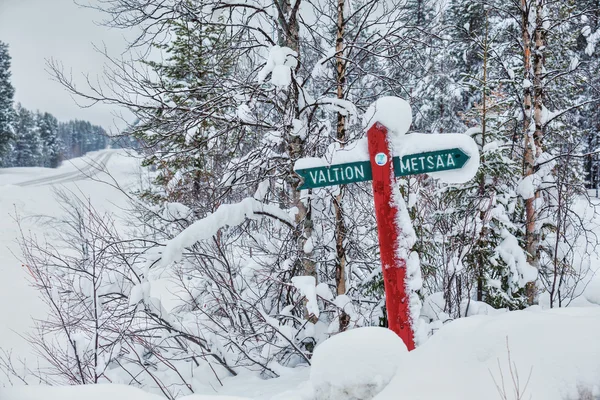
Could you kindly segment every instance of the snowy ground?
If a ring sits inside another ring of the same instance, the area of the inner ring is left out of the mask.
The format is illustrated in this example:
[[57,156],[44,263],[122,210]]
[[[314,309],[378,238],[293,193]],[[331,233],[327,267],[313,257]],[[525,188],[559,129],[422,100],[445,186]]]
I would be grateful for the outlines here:
[[[445,324],[430,340],[409,354],[401,342],[376,328],[350,332],[335,337],[317,348],[312,368],[278,369],[281,378],[265,381],[250,373],[224,380],[224,386],[211,393],[186,397],[177,400],[231,400],[243,398],[258,400],[350,400],[363,399],[386,400],[406,399],[415,400],[480,400],[487,399],[600,400],[600,285],[599,277],[587,287],[584,295],[571,308],[548,310],[536,307],[526,311],[473,316]],[[31,332],[31,317],[42,317],[45,311],[35,292],[27,285],[27,271],[19,261],[19,249],[16,239],[20,234],[15,215],[22,217],[22,228],[42,236],[48,229],[36,215],[60,215],[60,206],[53,197],[53,189],[60,186],[86,195],[96,208],[119,214],[126,201],[124,194],[97,180],[108,178],[93,166],[105,166],[120,184],[127,187],[134,185],[138,175],[138,162],[117,151],[102,151],[73,161],[56,170],[37,168],[17,168],[0,170],[0,348],[13,350],[16,356],[33,358],[21,335]],[[0,400],[101,400],[154,400],[158,397],[133,388],[114,385],[103,385],[96,387],[45,388],[39,387],[0,388]],[[597,257],[591,263],[598,263]]]
[[[422,400],[484,400],[491,399],[600,400],[600,306],[545,310],[538,308],[489,316],[477,316],[460,319],[446,325],[424,345],[409,353],[401,341],[382,328],[363,328],[338,335],[316,348],[312,374],[308,368],[290,371],[281,378],[264,382],[255,377],[243,376],[226,380],[218,395],[212,393],[183,397],[178,400],[270,399],[275,400],[395,400],[399,399]],[[114,385],[103,385],[94,388],[86,387],[55,388],[23,387],[0,389],[0,399],[5,400],[79,400],[83,398],[94,400],[110,398],[114,400],[153,400],[159,397],[130,388]]]
[[[107,175],[100,171],[105,168],[121,184],[126,185],[136,179],[139,164],[135,159],[127,157],[123,151],[107,150],[90,153],[85,157],[67,161],[59,169],[37,168],[16,168],[0,169],[0,347],[7,351],[12,351],[15,357],[27,357],[30,361],[34,358],[27,343],[22,336],[31,332],[32,318],[41,317],[45,312],[44,304],[38,299],[37,294],[28,284],[27,268],[20,263],[21,253],[17,240],[20,235],[17,218],[21,218],[21,227],[25,233],[29,232],[42,236],[51,228],[44,225],[42,216],[59,216],[61,212],[60,204],[56,201],[53,191],[57,188],[63,188],[89,197],[93,205],[99,209],[118,213],[126,203],[126,197],[116,189],[98,181],[98,179],[108,179]],[[0,385],[5,378],[0,374]]]

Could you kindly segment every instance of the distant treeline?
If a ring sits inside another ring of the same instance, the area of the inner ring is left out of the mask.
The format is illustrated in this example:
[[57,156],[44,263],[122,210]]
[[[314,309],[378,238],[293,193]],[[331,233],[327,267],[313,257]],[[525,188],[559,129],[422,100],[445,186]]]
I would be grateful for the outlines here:
[[89,122],[76,120],[65,122],[59,122],[51,113],[33,112],[17,104],[14,114],[13,133],[8,153],[4,160],[3,167],[26,167],[35,166],[56,168],[62,160],[82,156],[88,152],[107,148],[108,138],[105,131],[102,127],[93,125]]
[[[88,152],[106,148],[111,141],[102,127],[93,125],[86,121],[74,120],[66,122],[60,122],[50,113],[37,111],[33,112],[25,108],[21,104],[13,105],[14,89],[10,81],[10,57],[6,43],[0,42],[0,167],[29,167],[34,166],[55,168],[64,160],[82,156]],[[130,146],[130,143],[111,143],[112,147]]]

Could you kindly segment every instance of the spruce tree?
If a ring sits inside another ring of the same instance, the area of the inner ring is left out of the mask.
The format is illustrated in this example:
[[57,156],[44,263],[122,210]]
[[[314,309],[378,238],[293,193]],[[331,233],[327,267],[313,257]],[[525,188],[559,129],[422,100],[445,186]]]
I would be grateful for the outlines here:
[[60,143],[58,135],[58,120],[51,114],[38,112],[36,118],[37,125],[43,148],[42,153],[42,158],[41,163],[43,167],[56,168],[60,161],[61,154],[60,147]]
[[7,166],[8,162],[8,154],[10,150],[10,143],[13,137],[12,124],[14,116],[13,105],[14,89],[10,82],[11,73],[10,72],[11,59],[8,50],[8,45],[0,41],[0,166]]
[[15,136],[12,154],[12,164],[16,167],[23,167],[38,166],[41,158],[42,150],[42,142],[36,124],[35,118],[33,113],[25,108],[19,103],[15,110],[16,115],[14,127],[15,127]]
[[[225,165],[254,137],[248,129],[248,136],[232,137],[237,122],[229,117],[236,114],[235,105],[229,99],[231,89],[222,81],[234,63],[224,49],[226,32],[221,28],[191,20],[184,19],[179,21],[170,21],[170,30],[175,39],[171,43],[156,46],[167,55],[164,61],[146,63],[161,77],[161,81],[152,84],[164,89],[163,102],[156,109],[147,113],[139,123],[131,127],[132,136],[144,144],[146,154],[145,165],[159,167],[156,182],[160,188],[166,189],[159,197],[181,202],[194,207],[201,212],[212,211],[212,205],[207,210],[204,205],[214,203],[205,196],[220,196],[220,189],[216,188],[226,172]],[[157,194],[146,193],[151,199]],[[170,103],[171,107],[165,107],[164,103]]]

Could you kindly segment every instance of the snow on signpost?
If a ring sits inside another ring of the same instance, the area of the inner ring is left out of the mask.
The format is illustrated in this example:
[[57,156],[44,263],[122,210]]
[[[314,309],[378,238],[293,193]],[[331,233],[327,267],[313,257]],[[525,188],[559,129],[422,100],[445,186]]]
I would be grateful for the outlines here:
[[[405,100],[394,97],[382,97],[370,106],[364,118],[367,131],[366,146],[361,142],[350,151],[341,151],[333,155],[334,163],[314,158],[299,159],[295,165],[295,172],[304,180],[297,190],[310,189],[372,180],[384,283],[389,328],[403,340],[409,350],[414,350],[413,306],[414,296],[410,296],[411,290],[407,280],[411,274],[406,255],[411,249],[402,230],[413,232],[411,225],[404,221],[405,206],[395,187],[395,177],[427,173],[451,183],[463,183],[474,177],[479,165],[479,150],[473,139],[466,135],[436,134],[421,135],[417,134],[404,136],[411,124],[412,116],[410,105]],[[452,170],[462,170],[457,174],[451,174]]]

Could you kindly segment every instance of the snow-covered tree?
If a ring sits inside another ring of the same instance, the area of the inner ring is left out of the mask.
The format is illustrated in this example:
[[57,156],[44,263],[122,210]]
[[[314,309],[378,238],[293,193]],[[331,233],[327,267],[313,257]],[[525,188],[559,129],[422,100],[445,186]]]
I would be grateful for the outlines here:
[[38,127],[36,126],[35,115],[30,111],[24,108],[21,104],[17,104],[15,111],[15,121],[14,125],[15,137],[12,147],[11,158],[11,164],[16,167],[37,166],[41,158],[43,146],[40,136]]
[[58,125],[58,142],[60,145],[60,152],[64,159],[68,159],[81,156],[91,151],[101,150],[105,148],[108,141],[106,132],[102,127],[93,125],[89,121],[76,120],[72,120],[67,122],[60,122]]
[[11,59],[8,50],[8,45],[0,41],[0,167],[8,165],[8,154],[10,151],[10,143],[13,137],[12,123],[14,118],[13,103],[14,89],[10,81],[10,71]]
[[46,112],[44,113],[38,112],[36,115],[36,122],[43,147],[41,154],[41,166],[53,168],[57,167],[60,161],[61,155],[61,146],[58,129],[58,120],[52,115]]

